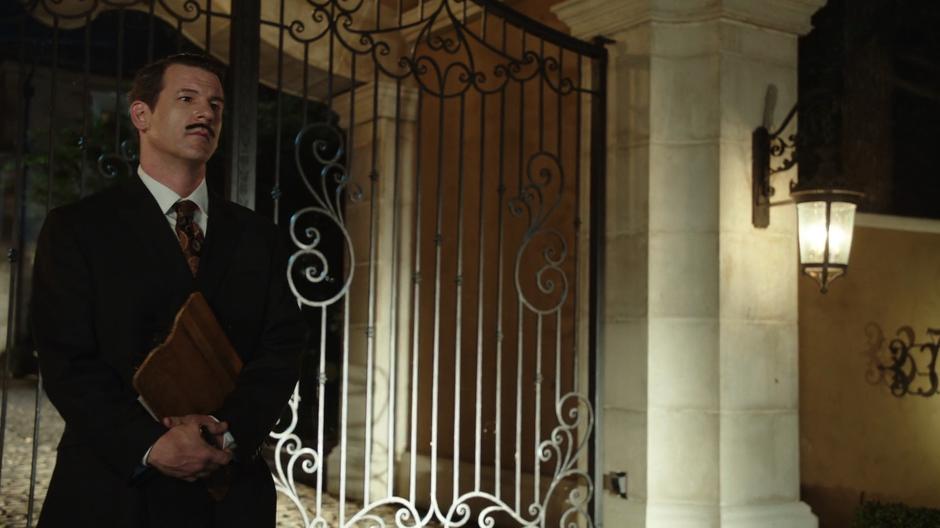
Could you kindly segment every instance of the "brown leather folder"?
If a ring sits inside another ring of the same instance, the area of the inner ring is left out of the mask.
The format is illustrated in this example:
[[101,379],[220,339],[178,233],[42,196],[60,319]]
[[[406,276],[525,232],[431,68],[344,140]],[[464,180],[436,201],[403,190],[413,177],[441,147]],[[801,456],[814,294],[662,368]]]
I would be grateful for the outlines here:
[[[243,363],[215,318],[202,293],[194,292],[179,310],[167,339],[151,351],[133,376],[133,385],[140,396],[141,402],[158,421],[169,416],[182,416],[190,414],[210,414],[218,410],[234,387]],[[231,477],[230,467],[226,466],[209,477],[206,482],[211,495],[219,501],[225,494]]]
[[209,414],[219,409],[227,396],[234,388],[242,362],[215,317],[202,294],[195,291],[180,308],[167,339],[151,351],[133,376],[133,385],[152,414],[159,419],[169,416],[183,416],[189,414]]

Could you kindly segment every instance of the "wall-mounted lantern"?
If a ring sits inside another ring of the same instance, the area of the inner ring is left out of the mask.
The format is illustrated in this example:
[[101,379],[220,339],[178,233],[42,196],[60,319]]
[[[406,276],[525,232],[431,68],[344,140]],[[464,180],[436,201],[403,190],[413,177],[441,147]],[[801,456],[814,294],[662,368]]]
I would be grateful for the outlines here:
[[[783,133],[797,112],[798,105],[794,105],[780,126],[771,134],[767,125],[775,97],[775,88],[768,90],[764,126],[757,128],[752,135],[753,172],[752,191],[753,201],[752,222],[755,227],[766,228],[770,224],[770,206],[795,203],[797,211],[800,271],[816,280],[822,293],[826,293],[831,282],[845,273],[848,266],[856,208],[864,194],[846,187],[839,174],[835,150],[833,145],[808,146],[794,133],[784,137]],[[770,182],[770,175],[789,169],[800,162],[810,160],[813,174],[806,174],[805,167],[801,166],[798,180],[790,183],[791,200],[771,203],[774,190]],[[771,167],[771,158],[784,157],[779,166]]]

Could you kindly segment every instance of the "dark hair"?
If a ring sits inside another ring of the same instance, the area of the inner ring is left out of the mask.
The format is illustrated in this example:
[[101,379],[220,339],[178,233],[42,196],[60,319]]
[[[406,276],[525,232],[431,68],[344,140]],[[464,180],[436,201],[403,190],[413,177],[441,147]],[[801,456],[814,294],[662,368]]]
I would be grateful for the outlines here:
[[177,64],[199,68],[216,75],[221,84],[224,80],[226,65],[214,57],[204,54],[180,53],[163,58],[143,66],[136,74],[133,80],[132,86],[128,94],[128,103],[139,100],[147,104],[151,109],[155,108],[159,95],[163,88],[163,79],[165,71],[170,65]]

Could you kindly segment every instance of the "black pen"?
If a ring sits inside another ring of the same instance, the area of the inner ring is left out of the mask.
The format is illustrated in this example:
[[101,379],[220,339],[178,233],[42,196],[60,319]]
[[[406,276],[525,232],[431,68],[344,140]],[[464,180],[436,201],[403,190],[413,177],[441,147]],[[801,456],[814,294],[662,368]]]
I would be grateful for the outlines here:
[[209,432],[208,428],[204,425],[200,425],[200,430],[201,436],[206,443],[213,447],[219,448],[216,442],[213,434]]

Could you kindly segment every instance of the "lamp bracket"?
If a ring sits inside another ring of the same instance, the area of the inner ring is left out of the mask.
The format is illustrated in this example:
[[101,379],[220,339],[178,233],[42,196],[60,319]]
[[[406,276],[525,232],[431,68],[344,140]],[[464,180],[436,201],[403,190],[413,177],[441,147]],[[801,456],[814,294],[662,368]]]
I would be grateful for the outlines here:
[[[788,170],[797,164],[797,133],[784,134],[797,112],[798,104],[794,104],[778,128],[771,132],[773,112],[776,102],[777,90],[774,85],[769,85],[766,96],[763,125],[754,130],[752,137],[752,222],[755,227],[764,228],[769,226],[769,207],[787,202],[771,203],[770,199],[776,193],[770,181],[771,175]],[[771,166],[771,158],[785,158],[778,166]]]

